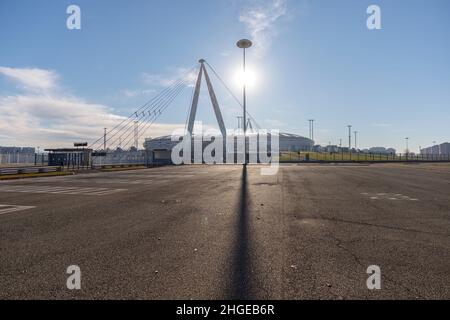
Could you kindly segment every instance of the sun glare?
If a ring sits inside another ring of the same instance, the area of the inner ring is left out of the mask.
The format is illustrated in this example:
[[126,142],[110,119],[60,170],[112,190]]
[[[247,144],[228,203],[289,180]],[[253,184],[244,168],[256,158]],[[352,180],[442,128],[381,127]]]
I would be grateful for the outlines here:
[[245,74],[243,70],[237,71],[235,75],[235,81],[237,85],[241,86],[245,84],[248,87],[255,87],[257,81],[257,77],[255,73],[252,69],[247,69]]

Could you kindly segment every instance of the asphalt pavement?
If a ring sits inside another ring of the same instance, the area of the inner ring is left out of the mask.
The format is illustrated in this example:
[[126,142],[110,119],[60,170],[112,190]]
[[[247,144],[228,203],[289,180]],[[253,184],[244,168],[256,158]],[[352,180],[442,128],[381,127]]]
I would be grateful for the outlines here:
[[[450,166],[422,164],[326,165],[293,165],[282,165],[276,175],[261,175],[260,166],[222,165],[173,166],[116,172],[101,172],[55,177],[0,181],[0,299],[337,299],[450,299]],[[81,271],[81,290],[69,290],[66,285],[67,267],[77,264]],[[380,266],[381,274],[381,290],[367,289],[367,268],[372,265]]]

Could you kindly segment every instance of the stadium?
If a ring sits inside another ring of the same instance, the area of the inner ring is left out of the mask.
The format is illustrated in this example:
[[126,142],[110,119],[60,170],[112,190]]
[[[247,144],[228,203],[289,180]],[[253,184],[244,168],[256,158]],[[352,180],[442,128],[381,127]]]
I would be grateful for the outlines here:
[[[150,138],[145,138],[144,147],[151,157],[153,163],[171,163],[171,155],[173,147],[178,144],[178,141],[172,141],[172,136],[160,136],[162,137]],[[296,134],[288,133],[279,133],[279,152],[295,152],[311,150],[313,146],[313,141],[305,137]],[[203,146],[203,150],[209,143],[206,141],[211,141],[211,138],[207,136],[202,136]],[[268,150],[271,150],[270,138],[268,144]],[[256,133],[249,132],[248,136],[254,135]],[[232,139],[230,135],[226,136]],[[248,144],[248,137],[247,142]]]
[[[239,127],[237,131],[238,135],[232,136],[227,133],[221,111],[211,82],[207,71],[204,65],[206,60],[201,59],[199,72],[195,88],[189,115],[189,119],[186,130],[187,134],[194,138],[194,125],[197,109],[201,83],[203,73],[208,86],[208,90],[211,100],[213,109],[219,126],[220,132],[222,137],[227,137],[227,141],[230,139],[236,139],[243,130]],[[172,136],[163,136],[154,138],[145,138],[144,147],[150,156],[153,163],[171,163],[171,156],[172,150],[179,141],[172,141]],[[312,140],[296,134],[288,133],[279,133],[279,152],[292,151],[296,152],[301,151],[311,150],[314,144]],[[247,113],[248,119],[247,126],[247,145],[248,143],[248,137],[257,133],[252,129],[251,121],[252,117]],[[203,150],[208,145],[211,138],[202,134]],[[267,147],[270,153],[271,147],[270,138]],[[233,151],[236,157],[236,143]],[[229,149],[224,151],[230,153]],[[243,121],[243,124],[247,122]]]

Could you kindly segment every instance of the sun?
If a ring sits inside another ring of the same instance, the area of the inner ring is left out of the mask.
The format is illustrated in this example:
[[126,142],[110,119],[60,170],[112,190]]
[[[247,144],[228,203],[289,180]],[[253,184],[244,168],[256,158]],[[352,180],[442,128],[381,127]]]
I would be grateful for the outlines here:
[[249,68],[247,68],[245,72],[242,70],[237,71],[235,74],[235,83],[240,86],[246,85],[246,87],[255,87],[257,83],[257,78],[256,74],[253,69]]

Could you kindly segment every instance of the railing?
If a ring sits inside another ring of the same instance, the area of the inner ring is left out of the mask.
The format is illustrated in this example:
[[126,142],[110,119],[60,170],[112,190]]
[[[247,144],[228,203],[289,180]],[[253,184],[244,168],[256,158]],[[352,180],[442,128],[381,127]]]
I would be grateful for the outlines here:
[[144,150],[137,151],[133,151],[109,152],[104,156],[92,156],[92,166],[94,167],[108,165],[126,165],[131,164],[135,165],[139,164],[143,165],[148,163],[148,153]]
[[376,153],[348,152],[280,152],[280,162],[450,162],[450,154],[440,155],[434,154],[398,154]]
[[43,166],[48,165],[48,154],[42,153],[0,153],[0,167],[7,167],[30,166],[35,165],[39,166]]
[[0,168],[0,175],[11,175],[22,174],[41,173],[45,173],[61,171],[61,167],[13,167],[4,167]]

